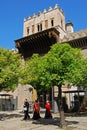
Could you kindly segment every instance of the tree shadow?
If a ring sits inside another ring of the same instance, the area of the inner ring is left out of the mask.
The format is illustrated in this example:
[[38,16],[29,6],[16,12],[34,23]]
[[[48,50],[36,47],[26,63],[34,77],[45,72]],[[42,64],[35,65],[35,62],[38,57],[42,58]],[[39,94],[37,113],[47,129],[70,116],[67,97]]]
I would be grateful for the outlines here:
[[70,125],[74,124],[78,124],[80,122],[76,121],[67,121],[66,119],[67,126]]
[[7,119],[16,118],[22,117],[24,116],[20,114],[8,113],[9,114],[5,113],[0,113],[0,120],[3,121]]
[[57,125],[58,126],[60,122],[60,119],[59,118],[55,118],[49,119],[41,118],[37,120],[33,120],[32,122],[33,124],[37,124],[50,125],[48,124],[53,125]]
[[71,113],[65,113],[65,117],[72,117],[70,116],[75,117],[85,117],[86,116],[87,118],[87,112],[75,112]]
[[[55,125],[60,127],[60,118],[56,117],[55,118],[49,119],[41,118],[37,120],[32,121],[33,124],[37,124],[50,125]],[[79,122],[75,121],[71,121],[65,120],[66,124],[66,126],[76,124]]]

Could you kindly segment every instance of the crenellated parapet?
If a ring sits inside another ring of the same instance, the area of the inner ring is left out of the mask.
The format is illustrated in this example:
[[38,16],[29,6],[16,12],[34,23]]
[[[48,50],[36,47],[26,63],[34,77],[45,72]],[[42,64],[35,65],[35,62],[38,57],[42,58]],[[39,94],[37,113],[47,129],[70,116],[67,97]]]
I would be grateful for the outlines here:
[[41,15],[42,14],[49,13],[51,11],[55,11],[53,10],[58,9],[64,16],[64,13],[62,9],[60,8],[58,4],[57,3],[53,9],[51,6],[50,6],[48,10],[46,9],[45,9],[41,12],[40,10],[36,15],[34,12],[33,16],[29,16],[28,18],[24,18],[24,22],[33,18],[35,18]]

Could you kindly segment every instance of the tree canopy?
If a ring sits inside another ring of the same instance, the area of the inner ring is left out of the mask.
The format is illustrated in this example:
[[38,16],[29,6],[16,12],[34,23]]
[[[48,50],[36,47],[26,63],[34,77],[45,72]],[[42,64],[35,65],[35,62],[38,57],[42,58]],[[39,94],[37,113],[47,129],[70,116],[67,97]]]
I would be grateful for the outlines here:
[[87,60],[83,58],[83,56],[80,49],[74,48],[72,48],[69,44],[65,43],[66,44],[54,44],[51,48],[49,52],[43,56],[42,57],[37,54],[34,54],[30,60],[25,62],[26,66],[26,67],[24,71],[23,72],[23,83],[27,83],[33,85],[33,87],[34,87],[42,91],[45,90],[46,90],[55,85],[57,86],[61,86],[65,84],[66,82],[75,84],[76,85],[82,85],[87,86],[87,80],[85,83],[85,78],[87,77],[87,73],[85,72],[87,67]]
[[3,89],[10,91],[8,90],[14,90],[16,87],[17,86],[20,75],[20,62],[21,64],[20,59],[20,55],[16,54],[14,54],[14,52],[10,50],[2,48],[0,48],[0,90],[4,90]]

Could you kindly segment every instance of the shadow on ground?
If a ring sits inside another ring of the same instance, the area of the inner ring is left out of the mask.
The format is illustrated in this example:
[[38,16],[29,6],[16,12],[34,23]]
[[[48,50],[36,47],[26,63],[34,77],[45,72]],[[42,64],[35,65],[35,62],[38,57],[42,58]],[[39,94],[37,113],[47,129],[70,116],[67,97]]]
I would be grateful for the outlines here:
[[[37,124],[50,125],[55,125],[60,127],[60,118],[54,117],[56,118],[50,119],[40,118],[42,119],[32,121],[33,124]],[[65,120],[66,122],[66,126],[74,124],[77,124],[79,122],[75,121],[69,121]]]
[[87,116],[87,112],[76,112],[72,113],[66,113],[64,114],[66,118],[67,117],[71,116],[74,117],[83,117]]
[[[33,120],[32,118],[28,119],[32,121],[32,124],[36,124],[39,125],[37,124],[48,125],[53,125],[61,127],[60,126],[60,117],[54,117],[51,119],[46,119],[42,117],[43,118],[41,118],[37,120]],[[6,119],[17,118],[23,117],[23,114],[19,113],[15,113],[11,112],[7,113],[2,112],[1,114],[0,112],[0,121],[5,121]],[[66,120],[65,119],[67,127],[71,126],[69,125],[74,125],[80,123],[76,121],[72,121]],[[72,129],[70,128],[70,130],[74,130]],[[80,116],[82,115],[77,115]],[[66,129],[68,130],[68,128]],[[66,117],[66,116],[65,115],[65,117]]]
[[23,117],[24,116],[20,114],[8,113],[9,114],[5,113],[0,113],[0,120],[2,121],[8,119],[16,117],[15,118]]

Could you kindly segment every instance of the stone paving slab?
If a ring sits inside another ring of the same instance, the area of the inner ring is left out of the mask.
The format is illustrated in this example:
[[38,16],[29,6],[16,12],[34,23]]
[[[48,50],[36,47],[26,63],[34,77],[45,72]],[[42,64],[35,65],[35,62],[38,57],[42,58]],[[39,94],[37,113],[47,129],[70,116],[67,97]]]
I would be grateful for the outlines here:
[[32,117],[32,112],[30,115],[30,119],[26,121],[22,120],[23,116],[23,113],[21,113],[17,111],[13,111],[11,112],[0,112],[0,130],[87,130],[87,116],[73,116],[65,117],[66,123],[67,123],[67,127],[62,129],[59,126],[59,119],[60,121],[59,113],[55,114],[53,114],[53,119],[44,119],[44,113],[41,113],[41,116],[42,118],[38,120],[33,120]]

